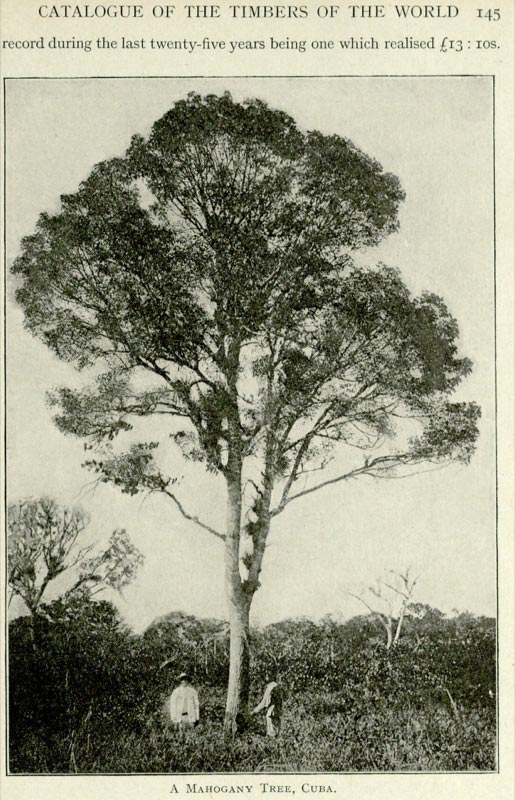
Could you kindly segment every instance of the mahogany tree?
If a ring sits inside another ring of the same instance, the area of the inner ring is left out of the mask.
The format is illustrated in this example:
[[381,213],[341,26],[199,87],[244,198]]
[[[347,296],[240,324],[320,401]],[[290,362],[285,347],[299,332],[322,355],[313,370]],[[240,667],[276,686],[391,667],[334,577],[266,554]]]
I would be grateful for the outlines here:
[[[41,214],[34,234],[25,238],[13,268],[21,281],[16,297],[24,309],[27,327],[63,359],[82,369],[95,365],[98,374],[93,386],[77,391],[62,387],[51,396],[60,430],[84,438],[94,453],[86,465],[126,492],[163,492],[180,513],[222,541],[232,646],[225,722],[230,730],[248,694],[249,612],[259,581],[271,521],[296,499],[359,475],[382,476],[401,474],[423,462],[468,462],[474,449],[479,411],[475,403],[450,403],[449,396],[472,366],[457,351],[458,328],[441,298],[431,293],[412,298],[397,271],[384,265],[365,270],[353,264],[352,251],[376,244],[397,228],[397,210],[404,196],[397,179],[343,137],[300,132],[293,119],[256,99],[236,104],[229,95],[201,97],[191,93],[155,123],[147,140],[135,136],[125,157],[98,164],[75,194],[62,196],[59,214]],[[164,473],[155,449],[172,441],[187,459],[197,460],[226,481],[227,520],[223,531],[191,514],[178,494],[177,476]],[[113,441],[148,415],[161,415],[161,442],[139,442],[122,452]],[[318,480],[308,473],[326,466],[335,447],[348,454],[348,467]]]

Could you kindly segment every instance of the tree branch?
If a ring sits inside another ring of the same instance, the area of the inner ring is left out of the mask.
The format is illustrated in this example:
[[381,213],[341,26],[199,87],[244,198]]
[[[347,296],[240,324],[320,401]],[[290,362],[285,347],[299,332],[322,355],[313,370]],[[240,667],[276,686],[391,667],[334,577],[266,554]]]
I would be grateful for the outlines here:
[[385,614],[372,608],[363,598],[355,594],[349,592],[348,594],[352,597],[360,601],[370,611],[373,616],[377,618],[385,629],[387,636],[387,647],[390,642],[391,644],[392,630],[392,617]]
[[387,469],[398,464],[406,463],[409,456],[408,452],[403,454],[384,456],[379,456],[371,461],[366,460],[363,465],[335,478],[329,479],[318,484],[298,492],[290,497],[284,497],[284,493],[277,507],[271,511],[271,516],[275,516],[283,511],[286,505],[301,497],[305,496],[325,487],[348,479],[363,474],[368,474],[376,478],[374,471],[376,468]]
[[188,514],[176,496],[165,487],[162,491],[174,502],[182,516],[189,521],[196,523],[197,525],[223,541],[225,540],[225,536],[210,526],[200,520],[196,516]]
[[[295,481],[303,458],[311,442],[312,437],[308,434],[302,442],[297,453],[289,476],[286,482],[279,505],[277,508],[282,510],[288,501],[288,496],[292,486]],[[273,516],[276,513],[280,513],[279,509],[271,512]]]

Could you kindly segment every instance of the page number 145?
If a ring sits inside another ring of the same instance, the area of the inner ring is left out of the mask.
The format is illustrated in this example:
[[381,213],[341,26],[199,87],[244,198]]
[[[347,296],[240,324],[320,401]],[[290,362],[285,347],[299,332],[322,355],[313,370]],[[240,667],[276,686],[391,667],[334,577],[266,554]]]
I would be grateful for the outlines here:
[[500,20],[500,9],[483,9],[479,8],[481,9],[477,9],[477,18],[484,19],[490,21],[496,21]]

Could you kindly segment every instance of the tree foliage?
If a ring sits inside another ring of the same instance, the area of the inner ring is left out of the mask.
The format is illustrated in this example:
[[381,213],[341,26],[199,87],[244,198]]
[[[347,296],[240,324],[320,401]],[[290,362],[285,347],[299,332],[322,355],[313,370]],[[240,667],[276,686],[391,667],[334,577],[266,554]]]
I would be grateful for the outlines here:
[[55,501],[49,498],[42,498],[35,500],[26,500],[10,504],[8,510],[8,580],[11,594],[21,597],[32,615],[37,612],[49,584],[65,572],[75,576],[67,591],[68,597],[79,592],[91,595],[107,587],[120,591],[125,586],[132,581],[143,561],[143,556],[131,542],[125,530],[117,529],[112,533],[107,547],[99,552],[94,544],[84,544],[85,532],[89,522],[89,516],[80,508],[59,507]]
[[[35,234],[26,238],[13,270],[23,279],[16,296],[26,312],[26,325],[60,356],[81,368],[101,361],[108,367],[89,390],[60,389],[52,395],[58,427],[103,448],[102,457],[87,463],[102,476],[132,493],[139,489],[166,490],[171,478],[152,467],[155,444],[137,445],[124,454],[110,452],[114,437],[132,428],[136,418],[158,413],[171,421],[170,432],[185,457],[203,461],[209,469],[225,473],[231,441],[231,415],[237,419],[238,448],[242,457],[261,456],[271,480],[284,482],[276,513],[295,497],[292,487],[305,469],[325,465],[335,443],[380,453],[350,471],[381,476],[396,468],[424,462],[468,461],[474,448],[479,410],[474,403],[451,403],[448,397],[470,369],[470,361],[457,353],[458,326],[439,296],[428,293],[412,298],[396,269],[381,265],[369,270],[352,265],[352,250],[377,243],[397,227],[396,214],[403,195],[396,178],[342,137],[300,132],[291,118],[257,100],[236,104],[227,93],[221,97],[191,95],[156,122],[147,141],[135,136],[126,157],[98,164],[74,195],[63,196],[58,214],[41,214]],[[402,417],[417,421],[419,429],[402,448],[384,452],[384,443],[395,438]],[[145,373],[152,385],[143,388]]]

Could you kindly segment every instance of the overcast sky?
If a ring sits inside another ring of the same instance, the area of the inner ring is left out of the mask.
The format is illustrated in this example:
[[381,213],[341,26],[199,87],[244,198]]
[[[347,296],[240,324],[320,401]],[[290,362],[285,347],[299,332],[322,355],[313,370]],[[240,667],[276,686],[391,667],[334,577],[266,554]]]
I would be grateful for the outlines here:
[[[400,570],[410,565],[420,576],[415,599],[451,613],[453,608],[491,615],[495,614],[495,532],[492,113],[490,78],[449,78],[8,80],[7,85],[7,263],[17,255],[21,237],[31,232],[41,211],[58,211],[60,194],[74,191],[97,161],[123,154],[133,133],[147,134],[153,122],[189,91],[219,93],[229,88],[236,100],[255,96],[292,115],[302,129],[344,135],[400,178],[407,197],[400,214],[400,231],[361,258],[366,263],[381,261],[398,267],[412,291],[427,289],[443,296],[460,325],[462,352],[474,361],[473,374],[461,385],[457,398],[477,401],[482,405],[481,434],[477,451],[470,466],[454,466],[401,480],[358,479],[297,501],[276,520],[265,559],[261,587],[254,601],[253,620],[262,624],[292,616],[354,615],[363,609],[348,593],[358,593],[388,569]],[[115,527],[125,527],[146,558],[144,570],[117,602],[124,618],[137,630],[168,611],[181,610],[203,616],[225,616],[222,543],[182,519],[164,497],[128,497],[109,485],[90,491],[91,474],[82,469],[83,443],[60,434],[52,423],[44,394],[55,385],[79,385],[85,379],[23,330],[22,314],[12,301],[12,286],[8,301],[8,499],[48,494],[65,504],[80,504],[92,514],[91,536],[102,542]],[[190,511],[222,527],[225,507],[222,480],[207,476],[202,467],[177,463],[177,470],[185,476],[180,492]]]

